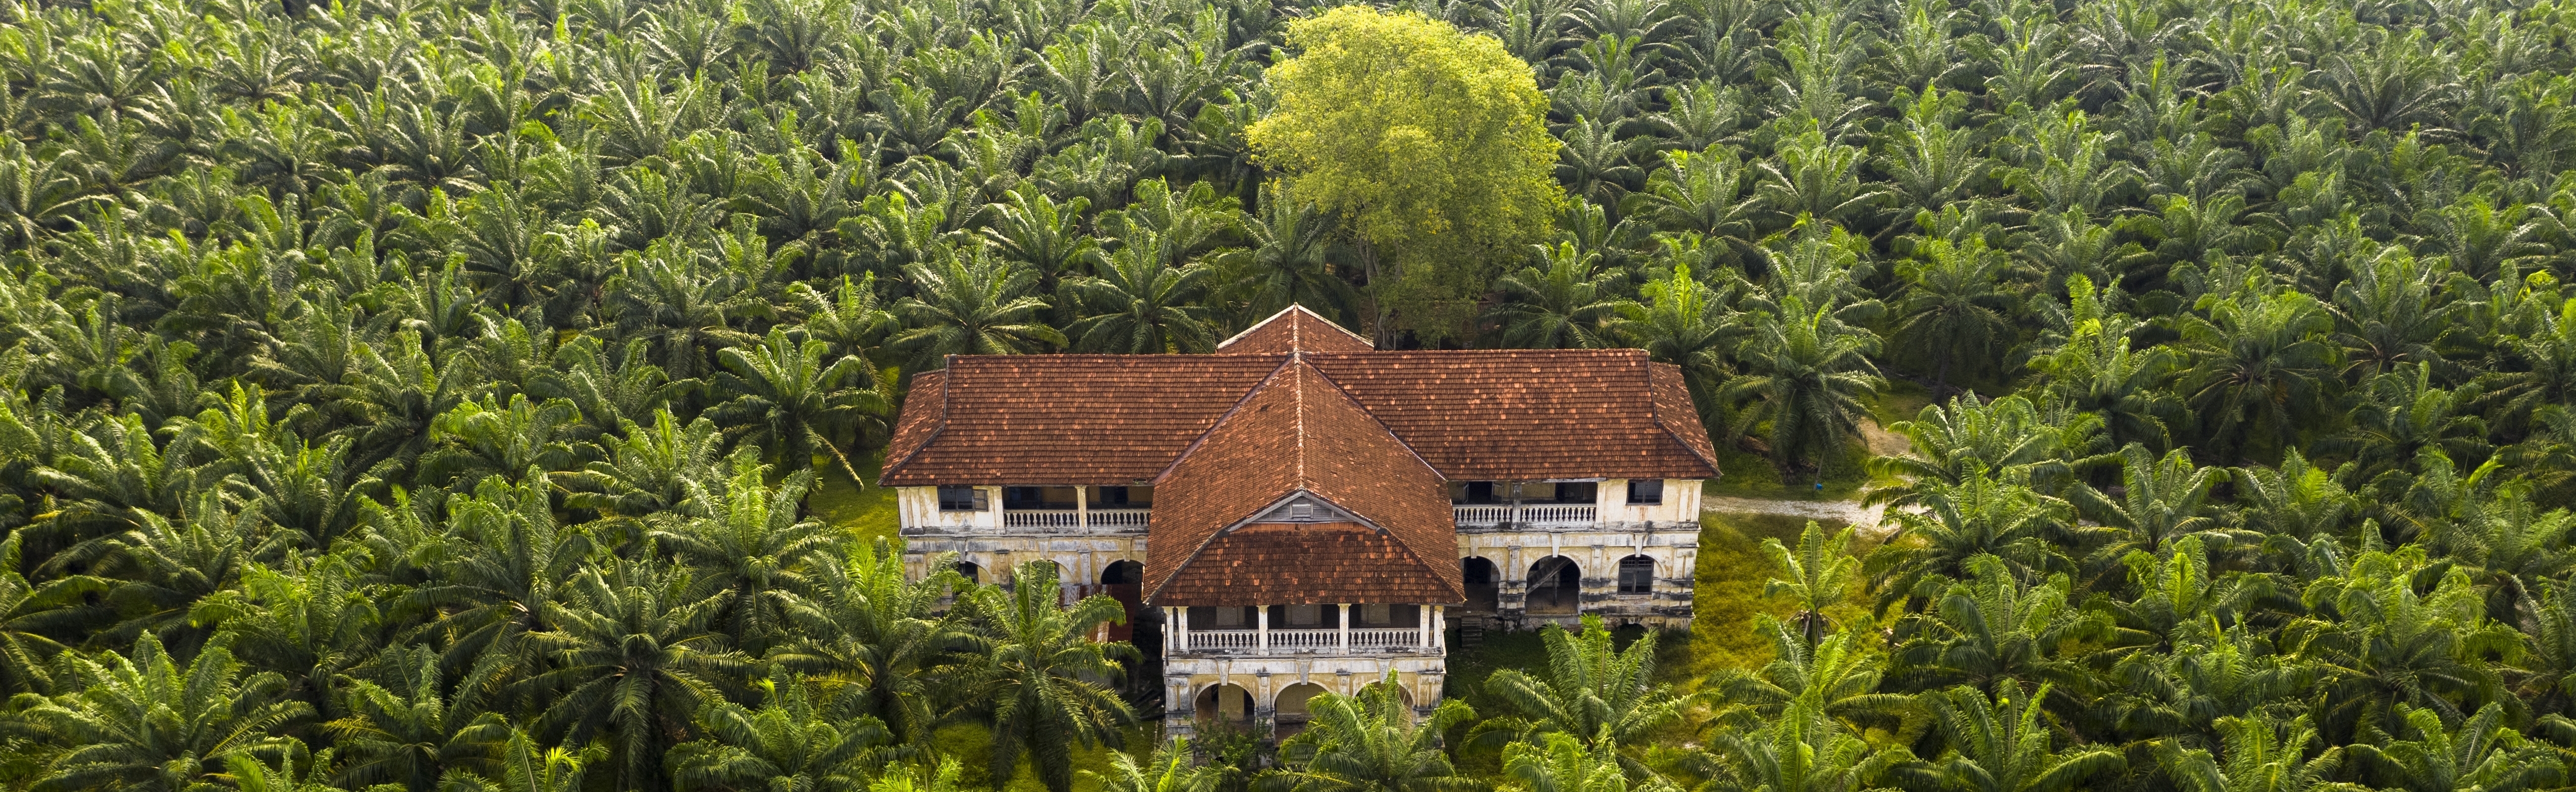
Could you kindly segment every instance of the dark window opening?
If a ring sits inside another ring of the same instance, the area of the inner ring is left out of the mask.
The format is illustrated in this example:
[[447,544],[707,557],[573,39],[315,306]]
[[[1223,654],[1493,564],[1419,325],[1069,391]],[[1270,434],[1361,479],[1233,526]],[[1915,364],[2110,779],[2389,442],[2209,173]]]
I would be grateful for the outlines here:
[[1651,594],[1655,574],[1654,561],[1646,556],[1638,555],[1622,559],[1618,568],[1617,591],[1621,594]]
[[983,490],[970,486],[942,486],[937,488],[939,508],[944,511],[979,511],[988,508],[988,500]]
[[1663,502],[1664,481],[1657,479],[1644,479],[1642,480],[1631,480],[1628,484],[1627,503],[1639,505],[1657,505]]
[[1101,583],[1110,585],[1125,584],[1136,584],[1141,582],[1141,564],[1131,560],[1122,560],[1113,563],[1104,569],[1101,576]]
[[1022,486],[1023,487],[1004,487],[1004,509],[1075,509],[1074,489],[1070,487],[1044,487]]
[[1095,489],[1095,496],[1091,505],[1106,507],[1114,507],[1128,505],[1130,496],[1129,487],[1099,487]]
[[1554,502],[1565,504],[1587,504],[1597,502],[1598,484],[1593,482],[1567,482],[1555,484]]
[[1468,481],[1466,482],[1453,482],[1451,488],[1453,503],[1466,504],[1490,504],[1497,503],[1495,481]]
[[956,565],[955,570],[969,583],[980,583],[981,566],[971,562],[959,561]]

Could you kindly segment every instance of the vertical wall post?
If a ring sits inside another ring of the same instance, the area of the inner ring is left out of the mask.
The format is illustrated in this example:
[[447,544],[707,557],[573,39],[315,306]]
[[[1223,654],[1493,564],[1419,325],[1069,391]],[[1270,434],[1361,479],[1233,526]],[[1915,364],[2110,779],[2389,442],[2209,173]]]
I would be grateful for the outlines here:
[[1350,604],[1344,603],[1337,606],[1339,613],[1339,623],[1337,639],[1337,649],[1342,653],[1348,654],[1350,647]]
[[1266,606],[1256,606],[1257,614],[1256,630],[1257,636],[1257,651],[1266,654],[1269,648],[1269,631],[1268,610]]

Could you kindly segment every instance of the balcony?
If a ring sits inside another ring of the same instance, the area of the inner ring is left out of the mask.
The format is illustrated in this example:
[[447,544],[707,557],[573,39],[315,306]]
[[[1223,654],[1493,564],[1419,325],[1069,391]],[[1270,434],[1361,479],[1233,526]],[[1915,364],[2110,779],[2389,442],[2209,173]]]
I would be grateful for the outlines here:
[[1093,529],[1141,529],[1147,526],[1150,509],[1123,509],[1006,509],[1002,515],[1002,526],[1007,529],[1026,529],[1074,531],[1085,531]]
[[[1267,629],[1267,651],[1274,653],[1364,654],[1426,649],[1423,630],[1418,627],[1397,628],[1355,628],[1348,630],[1349,646],[1342,649],[1341,638],[1345,631],[1335,629]],[[1229,629],[1223,630],[1191,630],[1183,631],[1184,638],[1171,650],[1177,653],[1237,652],[1263,652],[1262,630]]]
[[1534,526],[1559,526],[1588,525],[1598,520],[1598,506],[1593,504],[1571,504],[1537,503],[1533,504],[1462,504],[1453,506],[1456,525],[1463,527],[1490,527],[1511,524]]

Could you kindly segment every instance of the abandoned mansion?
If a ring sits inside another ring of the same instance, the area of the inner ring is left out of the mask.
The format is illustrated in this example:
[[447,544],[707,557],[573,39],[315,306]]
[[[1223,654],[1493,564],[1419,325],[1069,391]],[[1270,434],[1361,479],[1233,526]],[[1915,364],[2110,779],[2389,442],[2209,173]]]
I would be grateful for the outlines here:
[[1681,628],[1689,622],[1702,481],[1719,476],[1715,454],[1678,370],[1637,350],[1386,351],[1302,308],[1291,307],[1204,354],[961,356],[915,378],[880,479],[899,493],[901,535],[915,572],[948,553],[966,574],[989,580],[1030,559],[1053,561],[1071,590],[1117,596],[1133,618],[1116,633],[1159,655],[1170,732],[1180,735],[1209,720],[1295,729],[1316,692],[1352,693],[1393,673],[1402,695],[1419,709],[1438,701],[1445,676],[1444,627],[1470,617],[1512,629],[1596,613],[1612,623]]

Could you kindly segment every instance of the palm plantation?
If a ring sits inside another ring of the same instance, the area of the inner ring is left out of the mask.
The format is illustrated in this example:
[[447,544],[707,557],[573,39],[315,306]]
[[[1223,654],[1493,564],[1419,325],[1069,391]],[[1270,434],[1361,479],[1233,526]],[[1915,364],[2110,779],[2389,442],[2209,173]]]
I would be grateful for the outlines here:
[[[2051,4],[2009,0],[1466,0],[1397,3],[792,0],[132,2],[0,6],[0,694],[0,789],[58,792],[1004,791],[1746,792],[2552,790],[2576,777],[2576,87],[2576,19],[2552,3],[2217,0]],[[1521,658],[1458,647],[1445,701],[1406,703],[1385,684],[1312,700],[1310,728],[1277,746],[1241,734],[1161,741],[1158,657],[1104,637],[1129,611],[1050,566],[915,565],[863,513],[893,497],[872,482],[903,405],[954,355],[1195,354],[1294,304],[1396,349],[1635,348],[1676,367],[1738,497],[1843,484],[1889,510],[1882,524],[1753,535],[1713,524],[1687,574],[1741,591],[1684,640],[1594,623],[1542,629]],[[1332,15],[1457,46],[1323,80]],[[1383,77],[1472,61],[1490,81],[1414,97]]]

